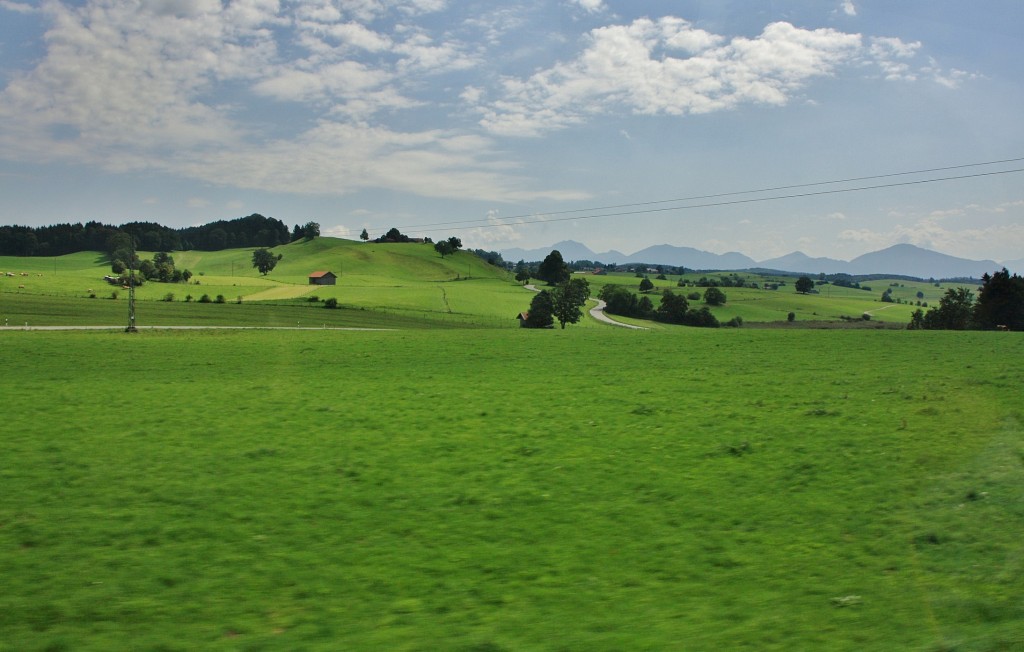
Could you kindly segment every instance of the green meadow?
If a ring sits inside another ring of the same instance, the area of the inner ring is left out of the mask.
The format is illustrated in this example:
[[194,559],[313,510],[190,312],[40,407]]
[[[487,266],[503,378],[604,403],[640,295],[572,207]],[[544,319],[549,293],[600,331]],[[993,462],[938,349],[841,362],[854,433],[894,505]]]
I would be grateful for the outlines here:
[[[893,280],[872,282],[872,292],[825,286],[820,294],[797,295],[790,284],[773,291],[731,287],[715,316],[783,327],[703,330],[640,321],[650,330],[629,332],[587,318],[565,330],[521,330],[514,317],[533,297],[504,272],[465,252],[442,259],[428,246],[362,244],[322,238],[276,248],[284,257],[266,278],[251,268],[251,250],[174,253],[176,265],[196,273],[191,284],[148,283],[138,290],[138,334],[126,335],[127,291],[102,282],[109,267],[96,252],[47,259],[0,258],[0,313],[0,393],[4,399],[0,452],[0,650],[55,650],[846,650],[990,651],[1024,649],[1024,367],[1024,342],[1017,333],[799,328],[872,313],[870,324],[905,325],[913,306],[878,301],[891,282],[895,298],[936,302],[946,286]],[[21,330],[22,325],[113,325],[113,330],[56,332]],[[639,286],[632,274],[589,277],[594,295],[608,282]],[[323,268],[340,275],[334,287],[308,286],[307,274]],[[146,330],[159,325],[242,327],[246,330]],[[674,277],[654,285],[689,293]],[[225,303],[198,303],[204,293]]]
[[292,331],[1,332],[0,357],[4,420],[0,449],[0,650],[626,650],[1008,650],[1024,648],[1024,440],[1021,393],[1024,341],[1014,333],[697,329],[626,330],[598,326],[554,331],[418,328],[382,332]]
[[[251,249],[173,252],[176,268],[192,270],[194,276],[188,284],[147,283],[137,289],[139,325],[194,325],[364,327],[516,327],[515,315],[528,308],[532,295],[515,282],[508,272],[464,251],[442,259],[429,244],[378,244],[319,237],[274,248],[283,257],[271,274],[262,277],[251,265]],[[0,257],[0,273],[11,272],[14,276],[0,275],[0,324],[12,325],[116,325],[127,322],[127,291],[102,280],[111,271],[105,257],[94,251],[52,258]],[[745,280],[763,286],[765,282],[783,282],[778,290],[726,287],[727,304],[710,308],[722,323],[739,316],[747,325],[784,323],[792,311],[797,322],[835,323],[869,314],[872,322],[898,328],[908,323],[919,291],[931,306],[953,285],[890,279],[870,282],[871,291],[827,285],[818,287],[819,294],[799,295],[793,289],[794,278],[742,273]],[[621,284],[638,291],[640,279],[629,273],[587,276],[594,297],[605,284]],[[704,292],[703,288],[677,286],[679,275],[656,281],[653,275],[655,305],[660,291],[667,288],[679,293]],[[336,286],[309,286],[308,275],[316,270],[330,270],[339,276]],[[726,273],[691,273],[681,278],[693,283],[703,276],[716,279]],[[897,303],[881,303],[882,292],[891,286]],[[225,304],[198,304],[202,296],[223,297]],[[323,301],[334,298],[340,310],[323,310]],[[602,328],[591,320],[584,320],[575,328]],[[644,322],[648,328],[663,329],[662,325]]]
[[[193,325],[381,327],[516,327],[515,315],[529,306],[530,293],[515,283],[507,272],[463,251],[442,259],[430,245],[358,243],[334,238],[320,238],[274,248],[283,258],[269,275],[263,277],[251,266],[251,248],[209,252],[173,252],[176,267],[194,272],[189,284],[148,282],[137,289],[137,320],[140,325]],[[94,251],[53,258],[24,258],[0,257],[0,272],[11,271],[15,276],[0,276],[0,319],[11,325],[115,325],[127,322],[127,290],[107,284],[102,278],[111,272],[104,257]],[[331,270],[340,277],[336,286],[309,286],[308,275],[316,270]],[[199,304],[202,295],[224,297],[225,304]],[[334,297],[340,310],[325,310],[322,302]]]

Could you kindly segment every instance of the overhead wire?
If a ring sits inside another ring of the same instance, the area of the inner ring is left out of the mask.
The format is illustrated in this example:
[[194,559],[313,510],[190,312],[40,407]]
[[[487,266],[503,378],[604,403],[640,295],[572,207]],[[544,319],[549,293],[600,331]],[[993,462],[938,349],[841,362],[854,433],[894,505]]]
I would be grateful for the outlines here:
[[[985,177],[1024,172],[1024,168],[1012,169],[898,182],[845,188],[838,188],[809,192],[691,204],[623,211],[578,215],[572,214],[588,210],[550,212],[539,214],[529,214],[504,218],[520,220],[511,223],[476,220],[430,224],[403,228],[409,229],[409,233],[430,233],[442,229],[425,227],[452,225],[445,231],[463,231],[476,229],[594,219],[605,217],[621,217],[662,212],[688,210],[838,194]],[[767,190],[753,190],[694,197],[689,199],[669,200],[621,205],[590,209],[592,212],[637,206],[648,206],[665,203],[691,201],[772,191]],[[781,190],[851,182],[859,179],[780,186],[773,190]],[[896,177],[925,172],[920,171],[861,177],[860,180]],[[935,171],[972,167],[986,164],[969,164],[971,165],[936,168]],[[1006,162],[1024,160],[1008,158]]]

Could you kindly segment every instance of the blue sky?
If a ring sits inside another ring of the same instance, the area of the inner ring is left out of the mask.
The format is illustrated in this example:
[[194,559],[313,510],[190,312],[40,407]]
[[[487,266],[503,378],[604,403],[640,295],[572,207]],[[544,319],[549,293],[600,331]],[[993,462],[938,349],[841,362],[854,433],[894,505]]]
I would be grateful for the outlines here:
[[[460,236],[467,245],[492,249],[545,246],[566,238],[627,253],[662,243],[768,258],[797,251],[846,259],[904,241],[957,256],[1009,260],[1024,256],[1024,172],[864,191],[690,208],[684,202],[653,205],[672,210],[583,219],[607,207],[1024,158],[1024,36],[1024,4],[1017,1],[820,0],[728,1],[511,0],[503,3],[447,0],[97,0],[31,2],[0,0],[0,223],[37,225],[92,219],[114,224],[140,219],[181,226],[260,213],[294,224],[317,220],[326,234],[355,238],[364,227],[376,235],[395,225],[414,235]],[[1019,169],[1019,161],[807,189],[812,191]],[[689,204],[771,197],[764,192]]]

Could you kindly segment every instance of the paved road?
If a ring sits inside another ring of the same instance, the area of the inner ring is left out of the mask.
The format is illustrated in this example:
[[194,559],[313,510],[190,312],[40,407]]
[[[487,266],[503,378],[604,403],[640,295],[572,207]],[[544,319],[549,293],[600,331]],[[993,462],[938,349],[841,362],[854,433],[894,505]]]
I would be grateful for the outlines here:
[[648,330],[647,328],[635,325],[615,321],[604,312],[607,303],[598,299],[596,306],[590,309],[590,315],[599,321],[612,325],[625,328],[637,330]]
[[[619,322],[606,315],[604,311],[606,304],[603,300],[595,299],[597,305],[589,310],[590,315],[595,319],[601,322],[611,325],[629,329],[640,330],[649,330],[644,327]],[[540,291],[534,284],[526,284],[525,288],[534,292]]]

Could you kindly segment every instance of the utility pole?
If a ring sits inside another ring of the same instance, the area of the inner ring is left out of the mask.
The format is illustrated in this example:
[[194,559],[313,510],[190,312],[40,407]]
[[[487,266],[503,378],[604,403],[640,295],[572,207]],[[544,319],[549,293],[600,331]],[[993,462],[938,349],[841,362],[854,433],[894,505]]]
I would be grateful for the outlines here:
[[135,253],[135,245],[133,235],[129,234],[131,241],[131,251],[129,265],[129,323],[125,330],[126,333],[137,333],[135,307],[135,276],[134,271],[136,254]]

